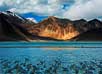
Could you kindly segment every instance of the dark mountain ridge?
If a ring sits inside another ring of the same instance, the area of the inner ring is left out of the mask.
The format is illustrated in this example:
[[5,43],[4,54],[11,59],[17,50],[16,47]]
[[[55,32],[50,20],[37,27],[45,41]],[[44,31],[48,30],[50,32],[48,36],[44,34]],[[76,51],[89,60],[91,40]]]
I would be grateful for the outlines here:
[[29,38],[30,36],[29,37],[30,33],[28,33],[27,28],[26,29],[23,25],[26,20],[27,22],[27,20],[19,16],[18,16],[15,14],[11,12],[7,11],[8,12],[4,12],[0,13],[0,40],[3,41],[7,40],[8,41],[13,41],[11,40],[16,41],[16,40],[18,41],[25,40],[23,41],[28,41],[31,39]]
[[73,21],[68,19],[56,18],[58,17],[51,16],[44,20],[38,23],[35,23],[31,21],[16,14],[9,11],[5,12],[0,12],[0,41],[24,41],[41,40],[69,40],[84,41],[82,40],[96,41],[94,40],[98,41],[101,40],[101,36],[100,36],[102,32],[101,29],[102,31],[102,22],[97,19],[92,20],[88,21],[87,21],[83,19]]
[[83,33],[79,35],[72,39],[72,40],[77,41],[102,41],[102,34],[99,33],[102,33],[102,28],[96,28],[98,29],[93,29]]

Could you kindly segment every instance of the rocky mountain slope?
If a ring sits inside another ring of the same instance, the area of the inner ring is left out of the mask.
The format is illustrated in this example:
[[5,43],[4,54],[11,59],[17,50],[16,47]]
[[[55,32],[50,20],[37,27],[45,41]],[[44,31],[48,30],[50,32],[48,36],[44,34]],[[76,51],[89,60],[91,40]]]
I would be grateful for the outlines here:
[[[32,24],[27,22],[30,22],[24,18],[17,15],[11,12],[7,11],[8,12],[1,12],[0,15],[0,41],[13,41],[11,40],[16,41],[16,40],[19,41],[21,40],[28,41],[31,39],[31,35],[30,34],[27,30],[28,29],[30,29],[28,28],[32,26],[29,26]],[[30,25],[28,25],[29,23]]]
[[[74,21],[73,21],[66,19],[62,19],[51,16],[50,17],[41,22],[38,23],[38,25],[34,26],[33,29],[32,29],[29,31],[30,33],[35,35],[44,37],[48,37],[60,40],[72,40],[72,39],[77,37],[83,34],[84,33],[94,29],[101,29],[102,27],[102,22],[96,19],[89,21],[87,21],[83,19],[78,20]],[[93,33],[96,35],[97,35],[97,33]],[[100,31],[99,33],[101,33]]]
[[59,19],[55,17],[52,16],[39,23],[37,24],[39,25],[34,26],[33,29],[32,28],[29,32],[32,34],[44,37],[49,37],[60,40],[67,40],[72,38],[73,37],[77,36],[79,33],[75,27],[70,20],[64,19]]
[[102,34],[102,29],[100,28],[101,29],[96,29],[90,30],[79,35],[72,39],[72,40],[77,41],[102,41],[102,36],[101,32]]
[[13,41],[11,40],[15,41],[15,40],[19,41],[23,40],[23,41],[40,40],[74,40],[78,41],[83,40],[87,40],[91,41],[96,40],[101,40],[101,36],[100,36],[102,32],[101,29],[102,31],[102,22],[96,19],[89,21],[87,21],[83,19],[72,21],[68,19],[63,19],[52,16],[51,16],[44,20],[38,23],[35,23],[16,14],[9,11],[5,12],[0,12],[0,41]]

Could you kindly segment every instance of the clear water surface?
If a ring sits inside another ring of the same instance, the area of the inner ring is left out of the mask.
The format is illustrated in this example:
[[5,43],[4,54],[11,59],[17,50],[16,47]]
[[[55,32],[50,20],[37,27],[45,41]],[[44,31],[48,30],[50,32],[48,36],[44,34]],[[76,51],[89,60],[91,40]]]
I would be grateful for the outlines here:
[[1,42],[0,45],[0,74],[102,74],[102,42]]

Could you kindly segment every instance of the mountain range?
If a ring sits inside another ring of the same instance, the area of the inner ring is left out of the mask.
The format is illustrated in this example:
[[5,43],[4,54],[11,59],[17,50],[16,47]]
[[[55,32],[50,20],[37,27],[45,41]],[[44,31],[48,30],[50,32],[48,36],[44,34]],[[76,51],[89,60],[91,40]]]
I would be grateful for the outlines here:
[[4,12],[0,12],[0,41],[31,41],[36,40],[57,41],[101,41],[102,39],[102,22],[100,20],[96,19],[94,19],[89,21],[83,20],[85,19],[75,20],[74,21],[67,19],[63,18],[62,20],[62,18],[58,18],[53,16],[50,16],[46,19],[45,19],[42,21],[38,23],[35,23],[35,22],[25,18],[15,13],[8,11]]

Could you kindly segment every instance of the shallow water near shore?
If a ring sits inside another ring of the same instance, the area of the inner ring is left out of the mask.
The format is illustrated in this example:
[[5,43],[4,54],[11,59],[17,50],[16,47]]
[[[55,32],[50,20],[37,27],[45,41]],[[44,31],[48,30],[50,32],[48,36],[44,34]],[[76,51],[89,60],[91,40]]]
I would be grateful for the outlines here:
[[[1,42],[0,45],[0,71],[2,74],[16,74],[16,72],[19,74],[25,74],[24,71],[26,71],[26,74],[51,74],[46,72],[50,67],[54,68],[56,71],[55,74],[61,74],[60,73],[64,74],[68,74],[69,70],[68,72],[69,64],[71,67],[72,63],[74,65],[75,63],[75,66],[78,67],[78,68],[78,74],[85,74],[83,73],[79,73],[79,71],[81,68],[81,66],[79,65],[81,63],[92,66],[92,65],[96,65],[95,72],[99,67],[100,66],[96,66],[100,63],[98,62],[102,62],[102,47],[102,42]],[[32,66],[32,68],[30,67],[29,70],[23,69],[22,65],[20,65],[28,62],[29,61],[30,66]],[[36,71],[35,73],[35,70],[32,70],[35,66],[38,67],[37,63],[38,64],[40,64],[39,70],[38,68]],[[14,65],[19,65],[19,68],[22,68],[22,72],[21,70],[18,70],[18,66],[16,67],[11,67]],[[63,73],[62,68],[66,68],[67,69],[66,72]],[[44,64],[47,67],[41,68],[45,70],[40,70],[41,65],[43,67]],[[69,74],[77,74],[76,71],[76,70],[77,68],[73,68],[75,71],[75,72]],[[52,65],[56,63],[57,66],[54,66]],[[31,70],[32,73],[29,73],[27,72]],[[86,70],[83,69],[82,71],[85,72]],[[12,71],[14,71],[17,70],[15,73]],[[54,74],[53,72],[52,70],[52,74],[53,74]],[[93,74],[95,73],[91,73],[89,74]],[[13,62],[17,61],[16,62],[16,63]],[[41,63],[42,61],[43,63],[43,64]],[[56,68],[58,69],[56,70],[55,67]],[[71,68],[70,72],[72,70]],[[99,74],[98,71],[97,74]],[[88,64],[85,63],[87,62]],[[6,68],[5,66],[6,63]],[[76,66],[77,65],[78,63],[78,66]],[[87,74],[89,73],[84,73]],[[100,73],[100,70],[99,71]]]

